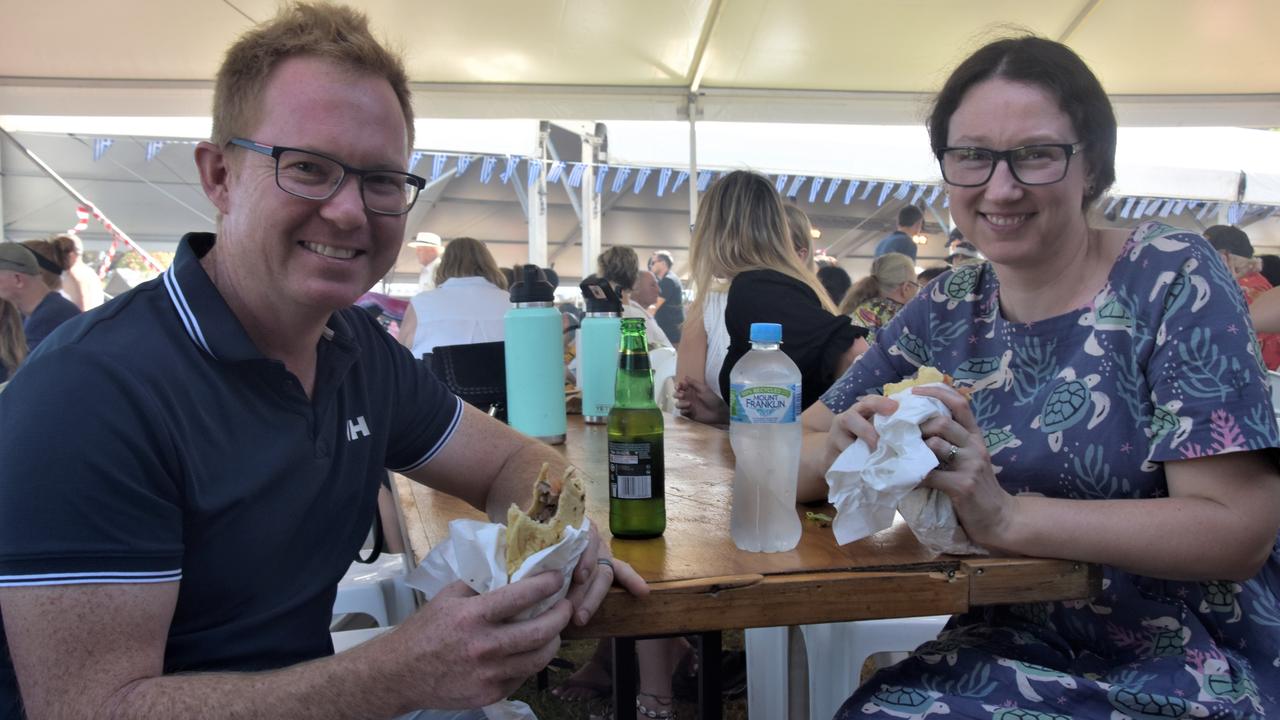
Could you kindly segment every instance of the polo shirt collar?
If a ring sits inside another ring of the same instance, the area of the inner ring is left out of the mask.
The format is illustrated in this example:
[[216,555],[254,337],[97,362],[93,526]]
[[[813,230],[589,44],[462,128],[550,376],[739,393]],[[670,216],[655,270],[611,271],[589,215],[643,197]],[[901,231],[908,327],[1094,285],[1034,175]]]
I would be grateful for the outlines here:
[[[215,245],[216,237],[213,233],[194,232],[185,234],[179,243],[174,261],[163,275],[163,282],[172,304],[192,342],[211,358],[225,362],[235,362],[265,359],[210,279],[199,260]],[[348,345],[352,330],[337,313],[330,317],[323,337],[329,340],[340,339],[342,346]]]

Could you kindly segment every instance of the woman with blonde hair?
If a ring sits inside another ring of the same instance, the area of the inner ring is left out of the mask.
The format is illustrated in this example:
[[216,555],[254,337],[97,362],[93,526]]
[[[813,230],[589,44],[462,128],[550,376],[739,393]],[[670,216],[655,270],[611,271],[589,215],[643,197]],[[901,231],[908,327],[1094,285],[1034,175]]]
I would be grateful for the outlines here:
[[785,205],[771,182],[759,174],[736,170],[713,184],[700,204],[690,251],[691,278],[698,294],[690,309],[685,327],[695,333],[717,309],[723,289],[724,325],[728,341],[721,364],[714,374],[698,360],[714,357],[721,349],[708,343],[700,359],[691,347],[682,349],[678,373],[683,389],[677,391],[681,409],[696,419],[708,405],[708,386],[719,388],[721,403],[728,394],[728,375],[734,364],[750,349],[749,330],[752,322],[775,322],[783,325],[783,350],[795,361],[802,373],[802,406],[808,407],[844,370],[867,345],[860,339],[867,333],[837,314],[823,286],[796,251]]
[[840,313],[851,317],[854,324],[869,329],[868,342],[874,342],[876,332],[889,323],[902,307],[916,295],[920,287],[916,277],[914,262],[906,255],[899,253],[887,253],[873,260],[870,274],[860,279],[850,287],[843,299],[839,309]]
[[19,366],[25,359],[27,352],[27,343],[23,329],[23,322],[21,314],[16,305],[6,300],[0,299],[0,386],[6,383]]
[[482,242],[470,237],[459,237],[448,242],[435,274],[436,289],[416,294],[411,300],[399,330],[399,341],[419,357],[432,352],[436,346],[482,343],[504,340],[503,318],[510,306],[506,280],[489,250]]
[[104,303],[103,285],[97,274],[83,262],[83,244],[77,235],[58,235],[49,240],[56,254],[56,263],[65,270],[62,274],[62,291],[72,302],[83,311],[90,310]]
[[816,273],[816,267],[812,225],[806,213],[794,204],[788,203],[784,205],[787,221],[789,238],[796,253],[805,267]]

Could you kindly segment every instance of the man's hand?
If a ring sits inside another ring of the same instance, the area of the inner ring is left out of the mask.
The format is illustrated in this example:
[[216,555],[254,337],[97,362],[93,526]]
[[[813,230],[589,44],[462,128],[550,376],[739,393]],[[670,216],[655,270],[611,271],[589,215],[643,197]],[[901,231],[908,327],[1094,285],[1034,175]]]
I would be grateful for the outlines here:
[[587,548],[582,555],[574,572],[572,583],[568,596],[574,609],[573,621],[580,626],[585,625],[598,608],[609,589],[615,582],[635,596],[640,597],[648,594],[649,588],[641,576],[624,561],[611,557],[608,550],[603,544],[593,522],[590,528],[590,540]]
[[571,619],[572,605],[565,598],[537,617],[523,620],[513,619],[557,592],[563,579],[559,572],[545,572],[478,596],[460,580],[446,587],[422,609],[387,635],[350,652],[373,652],[395,660],[394,669],[402,686],[416,688],[415,707],[458,709],[482,707],[507,697],[529,677],[547,665],[559,649],[559,634]]

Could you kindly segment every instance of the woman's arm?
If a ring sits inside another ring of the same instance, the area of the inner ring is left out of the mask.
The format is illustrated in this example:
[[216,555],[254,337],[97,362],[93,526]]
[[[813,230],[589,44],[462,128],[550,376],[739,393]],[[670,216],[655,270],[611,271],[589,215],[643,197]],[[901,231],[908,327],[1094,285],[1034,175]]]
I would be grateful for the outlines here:
[[695,322],[691,323],[686,321],[683,325],[681,343],[677,356],[676,377],[677,383],[690,379],[704,380],[705,368],[707,353],[707,336],[703,322]]
[[411,303],[407,308],[404,316],[399,326],[397,341],[406,348],[412,349],[417,322],[416,313]]
[[1248,309],[1256,332],[1263,333],[1280,333],[1280,288],[1274,288],[1256,297]]

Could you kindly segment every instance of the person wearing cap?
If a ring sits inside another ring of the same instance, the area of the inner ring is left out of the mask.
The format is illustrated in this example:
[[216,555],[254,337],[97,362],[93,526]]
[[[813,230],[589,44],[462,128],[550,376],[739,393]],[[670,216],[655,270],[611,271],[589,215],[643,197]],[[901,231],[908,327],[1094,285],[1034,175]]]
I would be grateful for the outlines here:
[[415,250],[417,259],[421,266],[419,281],[419,292],[424,292],[435,289],[437,285],[436,275],[440,261],[443,244],[441,237],[437,233],[427,232],[420,232],[407,245]]
[[[1216,225],[1205,229],[1204,236],[1216,250],[1241,287],[1246,301],[1250,306],[1262,295],[1273,288],[1272,284],[1262,275],[1262,260],[1255,256],[1254,249],[1246,233],[1237,227],[1225,225]],[[1273,370],[1280,368],[1280,333],[1258,332],[1257,336],[1262,352],[1262,360],[1268,369]]]
[[947,248],[948,252],[947,262],[949,266],[954,267],[961,265],[980,263],[984,261],[976,247],[964,239],[963,233],[957,227],[950,232]]
[[49,258],[19,243],[1,243],[0,248],[0,298],[15,304],[24,317],[23,330],[26,337],[28,353],[34,351],[47,336],[60,325],[82,312],[73,303],[50,287],[42,275],[56,279],[60,276],[61,269]]
[[897,229],[880,240],[875,248],[874,257],[879,257],[891,252],[900,253],[907,256],[914,262],[917,257],[917,247],[914,237],[923,233],[924,219],[922,211],[914,205],[906,205],[899,211],[897,221]]
[[[564,455],[465,404],[354,302],[392,268],[404,244],[406,219],[427,180],[408,172],[414,130],[410,88],[402,60],[379,43],[360,11],[327,2],[283,5],[276,18],[247,30],[226,53],[213,87],[212,138],[193,148],[200,185],[217,212],[216,232],[184,235],[169,270],[100,308],[68,322],[29,357],[0,398],[0,718],[396,718],[423,708],[479,708],[504,698],[553,658],[567,624],[587,624],[614,581],[641,595],[647,586],[592,530],[564,597],[562,572],[540,573],[478,595],[463,582],[451,583],[389,632],[335,656],[330,630],[337,584],[356,558],[377,516],[377,497],[389,470],[469,504],[497,522],[513,503],[527,508],[539,467],[558,477],[568,469]],[[77,412],[57,412],[74,399]]]

